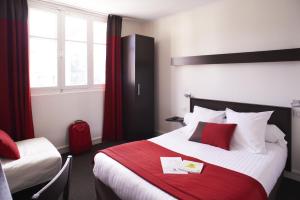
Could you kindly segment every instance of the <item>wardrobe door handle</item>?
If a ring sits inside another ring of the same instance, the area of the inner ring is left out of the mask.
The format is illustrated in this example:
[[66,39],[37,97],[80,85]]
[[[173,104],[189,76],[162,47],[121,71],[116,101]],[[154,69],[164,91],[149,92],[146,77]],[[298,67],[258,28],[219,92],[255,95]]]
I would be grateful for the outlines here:
[[140,96],[141,94],[141,84],[139,82],[137,85],[137,96]]

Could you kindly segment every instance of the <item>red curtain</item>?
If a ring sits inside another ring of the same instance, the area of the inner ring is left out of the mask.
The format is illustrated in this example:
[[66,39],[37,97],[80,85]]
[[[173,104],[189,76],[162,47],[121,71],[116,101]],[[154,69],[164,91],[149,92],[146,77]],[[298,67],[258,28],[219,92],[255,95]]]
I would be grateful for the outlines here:
[[21,140],[35,137],[34,136],[32,115],[30,93],[29,77],[28,34],[28,9],[27,0],[1,0],[0,3],[0,77],[1,84],[0,85],[0,129],[5,131],[15,140]]
[[122,109],[122,96],[121,57],[121,38],[122,18],[119,16],[109,15],[107,25],[107,36],[106,59],[106,80],[105,91],[104,112],[103,133],[102,137],[103,141],[117,141],[122,139],[123,135]]

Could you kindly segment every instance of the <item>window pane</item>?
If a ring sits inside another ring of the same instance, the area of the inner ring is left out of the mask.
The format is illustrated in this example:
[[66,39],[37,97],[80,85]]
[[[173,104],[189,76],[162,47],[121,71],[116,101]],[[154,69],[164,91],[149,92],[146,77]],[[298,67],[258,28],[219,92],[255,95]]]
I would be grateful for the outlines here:
[[34,9],[30,9],[29,16],[29,26],[30,34],[31,36],[35,36],[51,38],[57,38],[57,14],[52,12],[43,11],[43,10]]
[[87,85],[87,47],[86,43],[78,42],[73,42],[67,41],[65,47],[65,76],[66,86]]
[[52,87],[57,86],[57,41],[52,39],[30,38],[30,81],[31,87]]
[[100,22],[96,21],[98,22],[93,22],[93,31],[94,43],[98,43],[105,44],[106,42],[106,35],[107,23],[103,22]]
[[85,19],[83,19],[76,17],[66,16],[65,27],[66,36],[66,40],[83,41],[87,41],[87,23]]
[[106,52],[106,45],[102,45],[96,44],[94,46],[94,84],[105,84],[105,70]]

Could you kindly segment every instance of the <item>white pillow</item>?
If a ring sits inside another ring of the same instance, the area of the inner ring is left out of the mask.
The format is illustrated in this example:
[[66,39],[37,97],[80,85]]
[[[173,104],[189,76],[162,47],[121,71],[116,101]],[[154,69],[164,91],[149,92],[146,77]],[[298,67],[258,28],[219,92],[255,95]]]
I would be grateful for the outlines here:
[[186,113],[184,117],[184,122],[189,128],[189,133],[191,133],[190,137],[195,130],[197,126],[200,121],[205,122],[220,123],[224,123],[225,119],[225,110],[223,111],[218,111],[205,108],[197,106],[194,106],[194,110],[193,113]]
[[200,121],[205,122],[222,123],[225,121],[225,111],[218,111],[205,108],[197,106],[194,106],[194,112],[193,110],[194,120],[196,120],[198,122]]
[[277,143],[281,146],[285,147],[287,143],[288,142],[284,139],[285,135],[276,125],[267,125],[266,130],[265,141],[271,143]]
[[184,123],[187,125],[194,123],[194,114],[189,112],[190,113],[186,113],[184,116]]
[[227,124],[228,123],[238,124],[233,135],[232,142],[233,144],[237,144],[243,147],[248,151],[255,153],[266,153],[265,140],[265,136],[267,123],[273,112],[273,111],[262,112],[254,113],[242,113],[236,112],[227,108],[226,109]]

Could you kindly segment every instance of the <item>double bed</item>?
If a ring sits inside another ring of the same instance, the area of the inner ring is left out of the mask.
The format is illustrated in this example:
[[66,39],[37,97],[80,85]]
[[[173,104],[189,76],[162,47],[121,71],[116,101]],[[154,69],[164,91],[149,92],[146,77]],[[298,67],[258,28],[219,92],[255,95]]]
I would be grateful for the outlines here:
[[[216,165],[248,176],[258,181],[264,189],[269,199],[275,199],[282,174],[284,169],[290,170],[291,118],[291,108],[282,107],[259,105],[220,101],[191,98],[190,105],[192,112],[195,105],[210,109],[217,110],[223,110],[230,108],[240,112],[259,112],[272,110],[274,111],[268,123],[277,125],[285,134],[288,143],[285,147],[275,143],[266,143],[267,154],[253,154],[237,146],[232,145],[229,152],[209,145],[193,142],[188,140],[192,134],[191,126],[186,126],[160,136],[149,139],[149,141],[153,143],[178,153],[202,160],[202,161]],[[176,199],[175,197],[149,182],[107,155],[103,153],[98,153],[95,157],[94,175],[95,175],[97,195],[98,199],[137,199],[141,200],[156,199]]]

